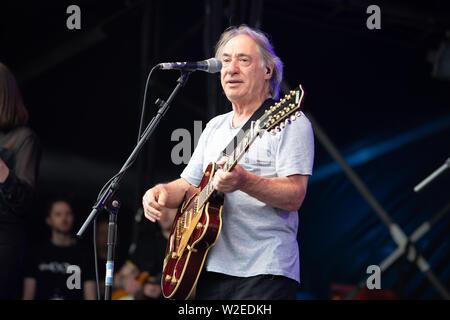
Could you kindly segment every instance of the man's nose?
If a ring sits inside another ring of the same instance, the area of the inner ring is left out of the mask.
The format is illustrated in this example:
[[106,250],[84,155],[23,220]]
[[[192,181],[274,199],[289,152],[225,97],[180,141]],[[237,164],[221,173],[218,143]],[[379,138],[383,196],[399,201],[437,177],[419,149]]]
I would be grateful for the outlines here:
[[234,73],[238,73],[239,71],[239,67],[238,62],[237,60],[234,60],[230,61],[230,62],[227,68],[227,70],[228,72],[234,74]]

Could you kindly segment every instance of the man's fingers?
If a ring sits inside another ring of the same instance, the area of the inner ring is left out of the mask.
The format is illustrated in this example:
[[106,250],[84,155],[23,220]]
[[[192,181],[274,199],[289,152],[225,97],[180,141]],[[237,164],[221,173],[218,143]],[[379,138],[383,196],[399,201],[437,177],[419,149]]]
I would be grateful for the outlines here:
[[162,207],[163,207],[167,204],[166,203],[168,197],[168,194],[166,190],[164,189],[160,189],[160,192],[158,198],[158,204]]
[[155,223],[159,216],[159,212],[149,205],[144,203],[143,205],[144,209],[144,213],[146,218]]
[[148,191],[147,191],[143,198],[143,206],[145,215],[150,221],[155,222],[160,219],[161,215],[162,207],[158,202],[156,198],[158,195],[153,191],[155,190],[150,190]]
[[221,156],[223,157],[219,160],[218,160],[216,164],[220,166],[222,166],[227,160],[229,158],[225,156]]

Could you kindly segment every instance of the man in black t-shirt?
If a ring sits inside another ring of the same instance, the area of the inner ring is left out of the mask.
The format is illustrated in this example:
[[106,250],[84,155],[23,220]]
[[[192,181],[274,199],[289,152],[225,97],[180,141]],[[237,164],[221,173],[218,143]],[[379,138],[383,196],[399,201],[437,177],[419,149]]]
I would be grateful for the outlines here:
[[91,300],[96,299],[96,293],[93,268],[93,264],[88,254],[86,249],[81,246],[71,234],[74,219],[71,205],[66,200],[56,200],[51,203],[46,220],[51,229],[51,238],[49,242],[35,248],[30,255],[25,274],[24,285],[23,299],[28,300],[83,300],[81,299]]

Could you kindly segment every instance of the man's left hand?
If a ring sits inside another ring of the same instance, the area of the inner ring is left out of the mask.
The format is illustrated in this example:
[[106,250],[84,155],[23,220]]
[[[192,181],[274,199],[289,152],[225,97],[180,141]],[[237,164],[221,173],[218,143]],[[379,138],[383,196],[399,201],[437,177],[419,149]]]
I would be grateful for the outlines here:
[[[225,172],[224,170],[220,169],[215,173],[213,180],[213,185],[214,189],[226,193],[230,193],[243,188],[243,187],[247,181],[249,174],[250,173],[241,166],[237,164],[233,169],[233,170],[229,172]],[[219,164],[224,161],[220,161]]]

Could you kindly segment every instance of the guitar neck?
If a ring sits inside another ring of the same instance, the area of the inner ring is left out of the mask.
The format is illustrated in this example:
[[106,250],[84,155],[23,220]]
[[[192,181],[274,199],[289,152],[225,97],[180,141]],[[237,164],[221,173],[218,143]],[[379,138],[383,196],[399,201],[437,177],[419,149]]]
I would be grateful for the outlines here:
[[[252,125],[250,129],[246,133],[237,146],[230,155],[228,155],[226,161],[221,168],[228,173],[232,170],[248,149],[250,145],[254,142],[260,131],[257,129],[258,127]],[[198,199],[197,206],[197,210],[199,210],[209,198],[210,198],[214,191],[211,179],[205,186],[199,194]]]

